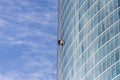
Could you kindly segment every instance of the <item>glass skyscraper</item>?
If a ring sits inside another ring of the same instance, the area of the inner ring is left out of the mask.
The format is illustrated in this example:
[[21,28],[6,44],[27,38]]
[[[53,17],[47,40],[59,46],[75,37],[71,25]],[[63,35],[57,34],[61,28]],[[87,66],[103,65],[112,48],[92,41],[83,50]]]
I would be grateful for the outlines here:
[[57,56],[57,80],[120,80],[120,0],[58,0],[58,40],[60,40],[64,41],[64,45],[58,45]]

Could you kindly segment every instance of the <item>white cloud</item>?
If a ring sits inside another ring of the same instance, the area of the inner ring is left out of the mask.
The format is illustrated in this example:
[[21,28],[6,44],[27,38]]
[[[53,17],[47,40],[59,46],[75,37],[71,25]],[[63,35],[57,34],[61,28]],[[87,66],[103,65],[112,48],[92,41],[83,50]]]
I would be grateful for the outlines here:
[[14,71],[10,71],[4,74],[0,74],[0,80],[56,80],[55,78],[56,74],[56,70],[54,65],[56,65],[53,63],[56,63],[49,60],[49,59],[44,56],[37,56],[37,55],[33,58],[31,58],[29,54],[28,57],[26,54],[23,59],[25,63],[24,65],[24,69],[29,72]]
[[[7,1],[3,0],[0,0],[0,24],[0,44],[15,46],[15,47],[20,46],[25,46],[28,48],[25,50],[21,51],[20,62],[16,60],[16,61],[13,62],[17,65],[17,64],[21,65],[20,68],[20,70],[9,70],[3,74],[4,73],[0,72],[0,80],[57,80],[55,79],[56,73],[56,60],[55,62],[56,54],[56,39],[57,41],[56,34],[56,25],[56,16],[57,14],[55,6],[56,6],[56,2],[55,1],[47,0],[44,2],[51,3],[45,6],[40,4],[35,1],[23,0],[11,0]],[[4,5],[1,5],[3,1]]]

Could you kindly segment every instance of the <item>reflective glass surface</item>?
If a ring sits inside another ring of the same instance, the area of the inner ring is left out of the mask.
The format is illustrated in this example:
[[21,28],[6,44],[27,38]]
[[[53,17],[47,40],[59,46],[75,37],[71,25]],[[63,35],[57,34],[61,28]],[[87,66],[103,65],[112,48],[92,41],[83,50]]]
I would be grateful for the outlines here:
[[59,80],[120,80],[120,7],[120,0],[59,0],[58,3],[58,8],[59,6],[58,13],[58,39],[61,38],[64,40],[65,44],[62,46],[58,46],[57,59],[58,57],[57,78]]

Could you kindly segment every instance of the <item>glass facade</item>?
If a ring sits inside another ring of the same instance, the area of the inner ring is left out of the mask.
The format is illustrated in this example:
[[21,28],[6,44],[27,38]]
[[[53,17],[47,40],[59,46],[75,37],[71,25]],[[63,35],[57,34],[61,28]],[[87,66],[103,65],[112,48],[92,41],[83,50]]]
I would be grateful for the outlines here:
[[62,46],[58,46],[57,59],[57,80],[120,80],[120,0],[58,0],[58,39],[62,38],[64,40],[65,44]]

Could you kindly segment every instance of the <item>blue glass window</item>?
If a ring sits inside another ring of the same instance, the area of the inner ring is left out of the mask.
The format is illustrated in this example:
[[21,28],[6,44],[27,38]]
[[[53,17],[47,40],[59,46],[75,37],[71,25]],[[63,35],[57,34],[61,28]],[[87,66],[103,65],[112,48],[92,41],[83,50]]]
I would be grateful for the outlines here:
[[115,55],[116,59],[117,62],[119,59],[119,51],[117,51]]
[[118,6],[120,6],[120,0],[118,0]]
[[120,64],[117,64],[116,67],[116,75],[120,74]]

